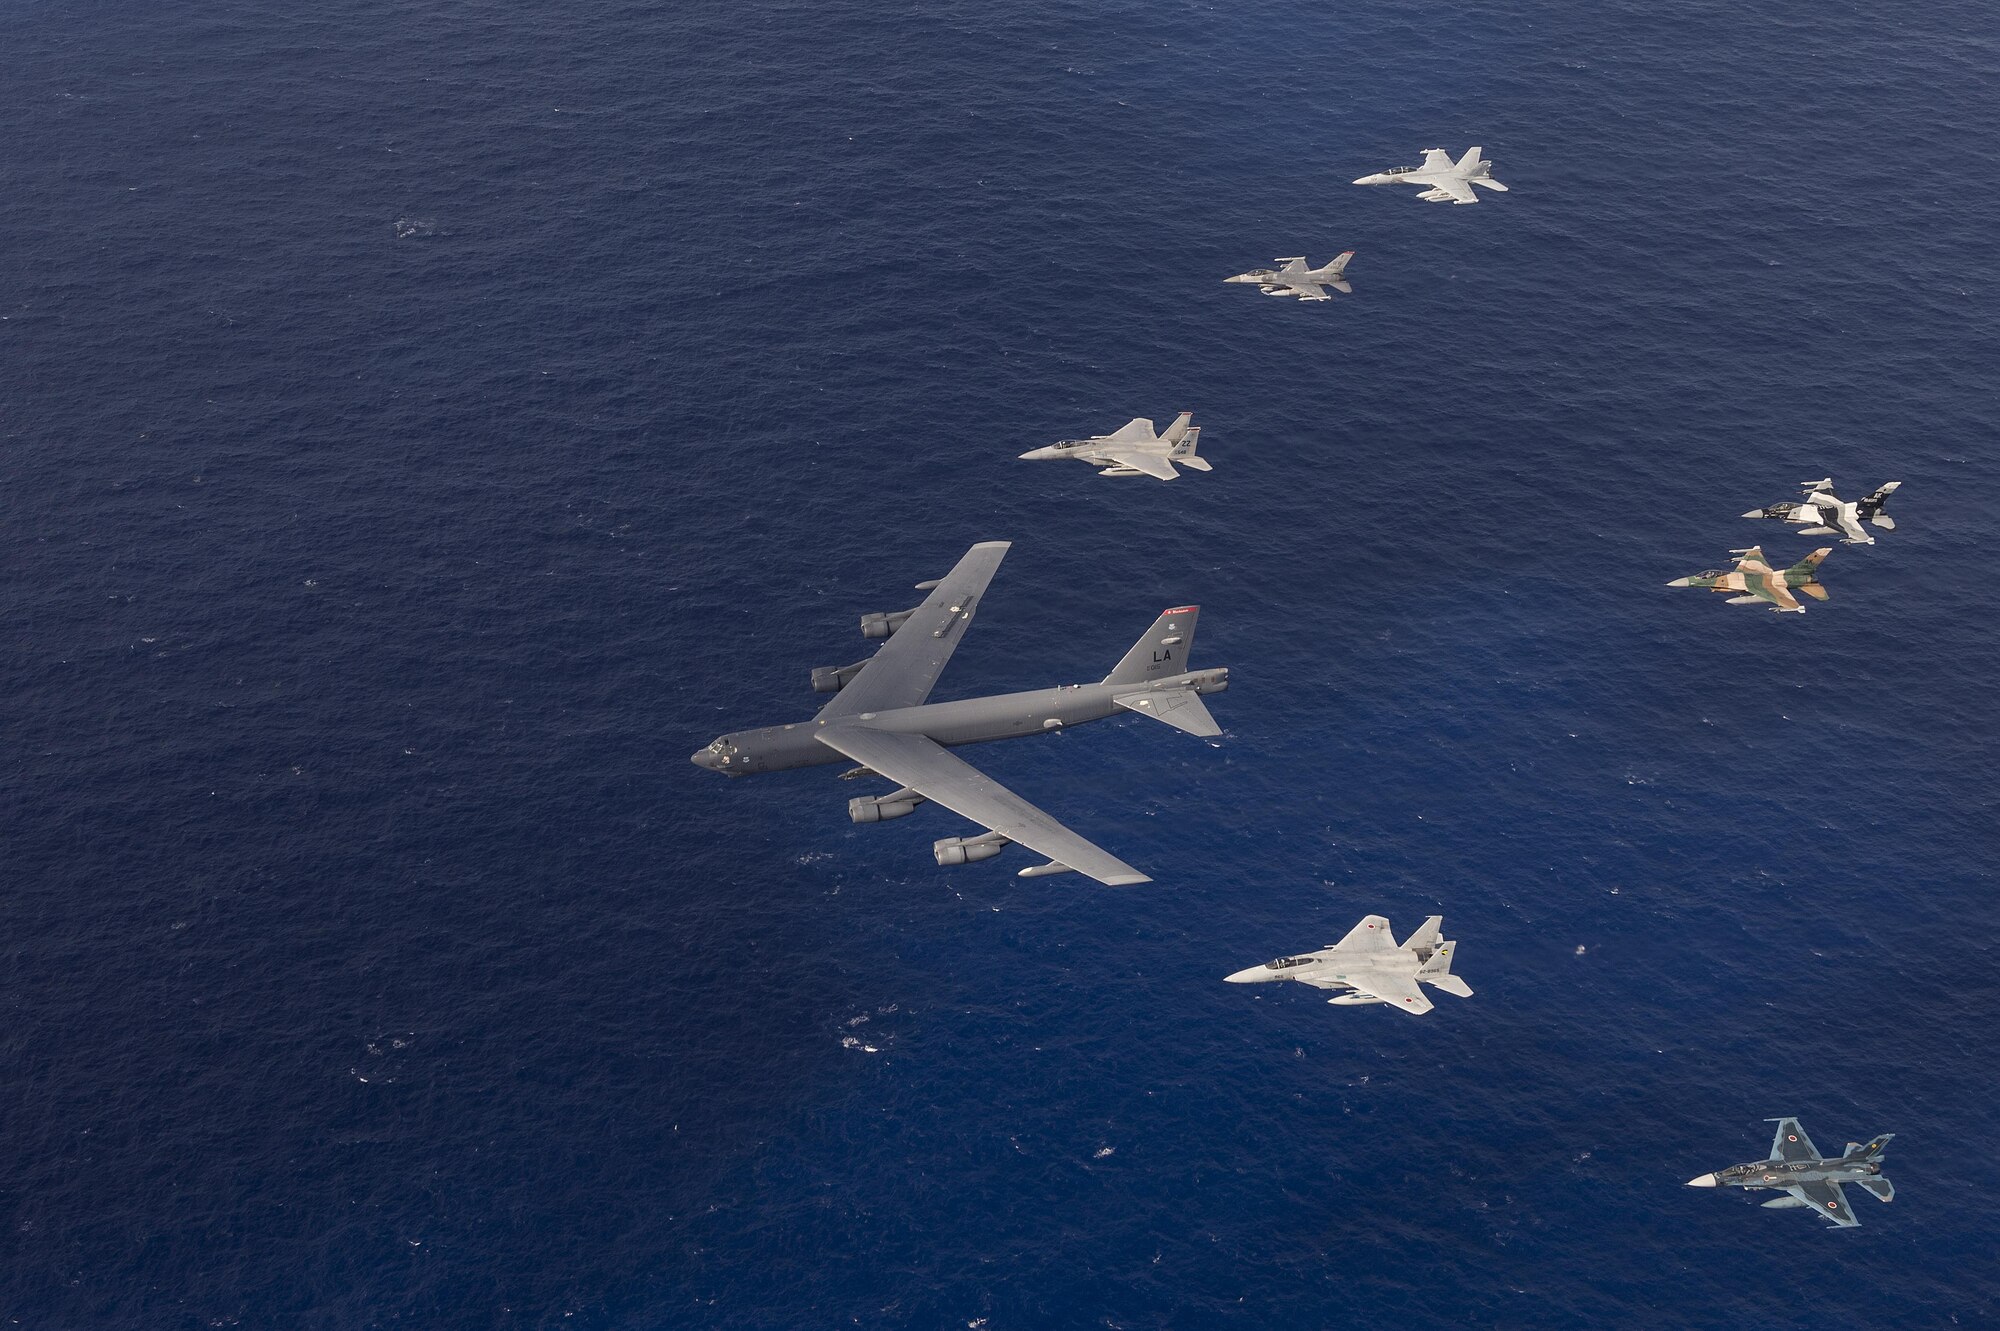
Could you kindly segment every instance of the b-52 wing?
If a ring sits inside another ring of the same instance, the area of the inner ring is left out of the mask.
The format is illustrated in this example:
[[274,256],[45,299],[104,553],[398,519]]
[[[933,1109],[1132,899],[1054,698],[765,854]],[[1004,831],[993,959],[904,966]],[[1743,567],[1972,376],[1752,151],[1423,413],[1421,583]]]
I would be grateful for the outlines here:
[[1860,1224],[1848,1207],[1841,1184],[1821,1181],[1803,1183],[1787,1188],[1788,1192],[1838,1227],[1854,1227]]
[[982,596],[1012,543],[985,542],[974,545],[845,687],[814,718],[823,722],[863,712],[883,711],[923,704],[962,638]]
[[828,726],[815,733],[816,740],[938,804],[1106,885],[1117,886],[1151,881],[1149,877],[1085,840],[925,736],[871,729],[864,723]]

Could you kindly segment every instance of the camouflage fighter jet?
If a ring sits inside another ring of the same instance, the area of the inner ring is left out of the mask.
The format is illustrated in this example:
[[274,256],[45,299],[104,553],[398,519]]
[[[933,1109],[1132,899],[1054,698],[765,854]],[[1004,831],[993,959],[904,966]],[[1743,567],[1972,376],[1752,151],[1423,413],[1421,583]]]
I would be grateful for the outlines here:
[[1802,535],[1843,535],[1844,543],[1873,545],[1875,539],[1864,532],[1860,524],[1864,520],[1886,530],[1895,529],[1896,521],[1883,512],[1887,498],[1900,487],[1901,482],[1889,482],[1862,499],[1851,503],[1842,501],[1833,494],[1831,478],[1802,484],[1806,494],[1802,502],[1776,504],[1742,514],[1746,518],[1778,519],[1797,524],[1805,524]]
[[1268,296],[1289,296],[1306,301],[1326,301],[1332,299],[1327,293],[1328,288],[1352,295],[1353,289],[1344,277],[1344,270],[1355,252],[1346,251],[1319,269],[1309,268],[1305,257],[1279,258],[1282,268],[1254,270],[1224,279],[1225,284],[1255,284]]
[[1848,1206],[1842,1185],[1853,1182],[1886,1204],[1895,1196],[1892,1183],[1882,1175],[1882,1154],[1894,1134],[1884,1134],[1863,1145],[1849,1141],[1842,1156],[1830,1159],[1821,1156],[1796,1117],[1770,1120],[1778,1125],[1768,1160],[1740,1164],[1689,1180],[1687,1187],[1727,1187],[1778,1190],[1789,1194],[1760,1203],[1767,1209],[1811,1208],[1836,1227],[1860,1226]]
[[1798,563],[1782,572],[1774,571],[1759,546],[1745,550],[1731,551],[1738,556],[1734,571],[1712,570],[1670,581],[1668,586],[1707,588],[1719,593],[1736,592],[1727,604],[1738,605],[1768,602],[1775,611],[1803,612],[1805,608],[1792,593],[1796,590],[1820,601],[1828,600],[1828,592],[1816,579],[1816,570],[1831,552],[1830,546],[1815,550]]

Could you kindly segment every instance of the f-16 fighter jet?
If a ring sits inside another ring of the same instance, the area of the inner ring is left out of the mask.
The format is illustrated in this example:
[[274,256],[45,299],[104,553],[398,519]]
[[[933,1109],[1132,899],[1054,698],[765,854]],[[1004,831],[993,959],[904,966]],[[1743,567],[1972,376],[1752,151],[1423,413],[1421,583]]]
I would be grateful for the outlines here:
[[1455,164],[1443,149],[1425,149],[1423,165],[1415,167],[1401,167],[1362,177],[1352,183],[1359,185],[1414,184],[1428,187],[1418,197],[1427,201],[1472,204],[1480,201],[1471,186],[1475,184],[1491,190],[1507,193],[1507,186],[1489,177],[1492,162],[1481,159],[1481,147],[1471,147]]
[[1832,492],[1832,479],[1827,478],[1803,484],[1805,495],[1803,502],[1777,504],[1745,513],[1743,517],[1777,519],[1805,525],[1802,535],[1844,535],[1844,543],[1873,545],[1875,539],[1864,532],[1860,524],[1863,519],[1885,530],[1895,529],[1896,521],[1883,512],[1887,498],[1900,487],[1900,482],[1889,482],[1861,500],[1850,503],[1839,500]]
[[1762,1207],[1776,1209],[1811,1208],[1836,1227],[1856,1227],[1860,1224],[1849,1208],[1842,1185],[1853,1182],[1886,1204],[1895,1196],[1892,1183],[1882,1175],[1882,1154],[1894,1134],[1884,1134],[1864,1145],[1848,1142],[1841,1157],[1830,1159],[1822,1157],[1796,1118],[1768,1120],[1778,1124],[1768,1160],[1741,1164],[1691,1179],[1687,1186],[1778,1190],[1790,1194],[1763,1202]]
[[1327,1000],[1339,1005],[1385,1004],[1416,1015],[1430,1011],[1434,1005],[1420,990],[1419,981],[1464,998],[1472,995],[1471,987],[1450,972],[1456,942],[1440,940],[1442,916],[1432,916],[1399,947],[1394,941],[1386,918],[1370,914],[1339,942],[1318,952],[1281,958],[1226,976],[1227,983],[1253,983],[1277,980],[1295,980],[1318,988],[1344,991]]
[[1100,476],[1149,475],[1165,481],[1177,478],[1175,463],[1205,472],[1212,470],[1210,463],[1196,455],[1200,428],[1190,426],[1191,413],[1182,411],[1165,432],[1156,436],[1151,419],[1135,418],[1113,434],[1078,440],[1068,440],[1020,454],[1022,460],[1077,459],[1101,468]]
[[1727,603],[1733,605],[1769,603],[1775,611],[1803,612],[1805,607],[1792,595],[1793,591],[1801,591],[1817,600],[1826,601],[1830,595],[1816,579],[1817,568],[1831,552],[1831,547],[1820,548],[1783,572],[1773,571],[1759,546],[1731,552],[1739,556],[1734,571],[1710,570],[1671,581],[1668,586],[1708,588],[1718,593],[1737,592]]
[[1307,301],[1324,301],[1332,299],[1327,293],[1328,287],[1352,295],[1353,288],[1344,278],[1344,271],[1354,252],[1348,250],[1321,268],[1310,270],[1304,257],[1278,259],[1284,268],[1254,270],[1224,279],[1228,284],[1256,284],[1266,296],[1290,296]]
[[863,765],[848,775],[876,775],[898,784],[889,794],[850,800],[849,817],[860,824],[906,816],[930,800],[990,829],[979,836],[945,838],[933,845],[940,866],[989,859],[1014,841],[1049,858],[1019,872],[1024,878],[1075,870],[1109,886],[1146,882],[1149,877],[1077,835],[949,752],[955,746],[1049,732],[1128,712],[1149,716],[1198,736],[1221,734],[1200,696],[1227,688],[1227,669],[1186,670],[1199,610],[1192,606],[1166,610],[1103,681],[941,703],[927,701],[1011,543],[974,544],[945,578],[917,585],[930,595],[909,611],[862,616],[863,636],[889,639],[873,656],[854,665],[813,671],[814,690],[838,694],[810,721],[725,734],[691,757],[694,765],[735,776],[851,761]]

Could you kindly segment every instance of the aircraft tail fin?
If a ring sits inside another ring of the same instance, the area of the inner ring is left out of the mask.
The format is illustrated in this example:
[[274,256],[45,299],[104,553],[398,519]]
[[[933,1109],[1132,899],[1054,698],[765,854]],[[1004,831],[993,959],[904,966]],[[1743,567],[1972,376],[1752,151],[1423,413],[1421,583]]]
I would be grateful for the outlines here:
[[1172,450],[1190,431],[1192,412],[1182,411],[1159,437],[1160,442],[1169,445]]
[[1895,1134],[1891,1133],[1878,1136],[1866,1144],[1857,1146],[1851,1144],[1846,1156],[1851,1159],[1878,1160],[1882,1157],[1887,1145]]
[[1901,482],[1888,482],[1857,503],[1858,516],[1871,522],[1876,526],[1891,530],[1895,528],[1895,520],[1882,512],[1887,500],[1900,486]]
[[1470,997],[1473,991],[1464,980],[1451,973],[1451,966],[1456,947],[1455,941],[1444,941],[1439,944],[1431,956],[1417,972],[1417,978],[1422,982],[1460,997]]
[[1401,944],[1402,950],[1413,951],[1434,950],[1439,944],[1442,916],[1431,916],[1426,918],[1422,925]]
[[1330,277],[1339,277],[1354,256],[1355,251],[1347,251],[1340,254],[1325,267],[1323,271]]
[[1201,737],[1220,736],[1222,731],[1193,688],[1156,688],[1113,696],[1113,704],[1130,711],[1152,717],[1176,728]]
[[1892,1201],[1894,1196],[1894,1188],[1892,1182],[1886,1178],[1876,1177],[1865,1179],[1855,1180],[1856,1185],[1868,1192],[1879,1200],[1886,1203]]
[[1165,610],[1127,653],[1117,666],[1102,682],[1108,684],[1137,684],[1185,673],[1200,609],[1194,605]]
[[1831,553],[1831,547],[1823,547],[1812,552],[1799,562],[1786,571],[1788,575],[1802,577],[1808,581],[1812,580],[1818,568]]
[[[1208,464],[1197,456],[1201,427],[1191,427],[1174,436],[1168,456],[1172,462],[1191,466],[1198,470],[1211,470]],[[1184,414],[1181,421],[1188,419]]]
[[1482,168],[1481,155],[1483,149],[1479,146],[1472,146],[1468,150],[1455,165],[1458,172],[1469,175],[1477,173]]

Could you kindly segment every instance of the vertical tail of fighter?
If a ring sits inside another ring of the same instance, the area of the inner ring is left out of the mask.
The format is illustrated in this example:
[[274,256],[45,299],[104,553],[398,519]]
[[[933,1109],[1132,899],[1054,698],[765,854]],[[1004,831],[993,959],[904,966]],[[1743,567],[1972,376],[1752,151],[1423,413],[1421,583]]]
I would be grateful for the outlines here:
[[1189,606],[1165,610],[1149,629],[1127,653],[1117,666],[1102,682],[1115,685],[1138,684],[1186,673],[1200,608]]
[[1201,427],[1190,427],[1191,413],[1183,412],[1161,438],[1169,444],[1168,458],[1171,462],[1205,472],[1212,471],[1211,465],[1197,453]]
[[1809,554],[1798,563],[1785,571],[1784,582],[1792,589],[1806,594],[1817,600],[1824,601],[1829,600],[1829,594],[1824,586],[1817,581],[1816,574],[1819,567],[1831,552],[1831,547],[1823,547]]
[[1474,993],[1465,981],[1451,973],[1451,966],[1456,947],[1455,941],[1444,941],[1439,943],[1430,957],[1419,969],[1416,977],[1419,981],[1460,997],[1469,997]]

